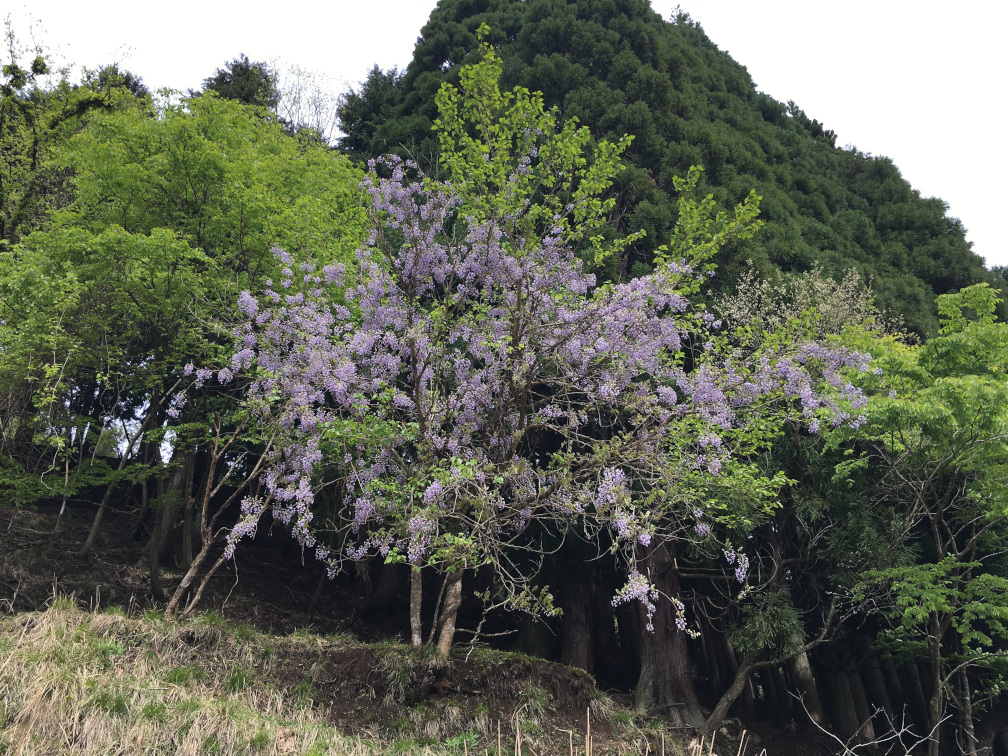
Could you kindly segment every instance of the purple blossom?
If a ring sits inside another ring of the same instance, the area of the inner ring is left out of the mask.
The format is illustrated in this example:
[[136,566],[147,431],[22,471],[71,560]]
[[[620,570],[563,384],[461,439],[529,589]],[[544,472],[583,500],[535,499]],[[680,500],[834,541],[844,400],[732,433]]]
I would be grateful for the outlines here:
[[[641,502],[677,470],[716,475],[731,461],[740,433],[772,411],[816,429],[821,421],[857,424],[866,399],[845,374],[867,369],[868,357],[833,345],[800,342],[746,356],[717,351],[710,335],[722,325],[713,315],[697,308],[683,292],[684,279],[704,275],[683,261],[621,284],[600,286],[565,240],[561,217],[540,237],[509,234],[505,218],[456,225],[460,201],[448,185],[408,178],[415,166],[390,157],[363,182],[374,229],[352,263],[316,268],[276,249],[283,277],[259,296],[243,290],[237,304],[245,320],[234,332],[235,347],[229,366],[216,371],[222,384],[249,370],[248,405],[279,439],[263,479],[273,513],[305,546],[316,547],[313,510],[326,434],[354,423],[379,430],[366,440],[350,442],[330,460],[346,492],[345,523],[355,543],[344,550],[348,558],[403,552],[412,564],[439,558],[446,536],[475,528],[473,542],[493,548],[521,531],[534,519],[593,520],[610,528],[625,551],[649,547],[671,518],[683,519],[683,509],[645,511]],[[642,600],[653,612],[658,593],[635,570],[616,600]],[[528,441],[545,427],[571,449],[553,457],[532,450]],[[253,532],[266,503],[250,499],[228,545]],[[688,372],[682,366],[683,343],[706,346]],[[745,582],[749,561],[732,550],[730,562]],[[712,526],[695,514],[695,535],[709,538]],[[214,372],[187,366],[200,388]],[[428,480],[420,501],[411,493]]]

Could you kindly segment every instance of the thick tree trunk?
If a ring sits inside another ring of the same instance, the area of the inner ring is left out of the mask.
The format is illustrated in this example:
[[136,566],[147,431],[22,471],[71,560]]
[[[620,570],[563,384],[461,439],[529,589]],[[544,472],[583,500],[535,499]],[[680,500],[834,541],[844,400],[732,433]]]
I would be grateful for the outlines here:
[[638,610],[643,627],[641,670],[639,680],[634,692],[635,709],[642,714],[649,712],[668,712],[676,726],[702,727],[706,719],[695,694],[685,631],[679,629],[676,624],[677,610],[665,596],[678,599],[680,595],[679,577],[670,554],[664,545],[660,545],[644,557],[646,574],[658,589],[660,593],[653,616],[650,620],[654,630],[645,629],[649,622],[645,606],[639,603]]
[[721,689],[726,682],[721,659],[723,652],[723,645],[718,637],[711,623],[705,618],[698,618],[702,625],[701,638],[705,652],[708,673],[711,684],[715,689]]
[[378,612],[385,614],[395,605],[401,578],[401,565],[387,564],[379,562],[373,571],[377,573],[376,578],[369,573],[370,579],[366,581],[367,590],[363,610],[365,612]]
[[779,665],[768,668],[769,676],[775,688],[777,699],[777,713],[783,716],[786,720],[790,721],[793,709],[793,700],[790,694],[783,674]]
[[583,571],[578,571],[568,579],[564,587],[561,664],[579,668],[594,675],[594,648],[592,606],[592,594],[590,581]]
[[528,614],[523,614],[519,621],[519,626],[514,648],[521,653],[543,659],[556,660],[555,638],[552,631],[541,618]]
[[170,533],[175,523],[177,503],[174,497],[167,495],[158,511],[154,529],[150,541],[150,578],[152,594],[157,601],[167,601],[167,595],[164,588],[161,569],[161,558]]
[[750,676],[750,671],[756,654],[751,652],[744,657],[741,664],[736,670],[735,676],[730,687],[722,695],[711,714],[706,720],[703,727],[703,734],[707,737],[711,736],[716,730],[720,728],[732,705],[745,690]]
[[773,712],[777,712],[780,705],[775,684],[770,672],[769,668],[761,668],[757,674],[762,692],[763,703]]
[[914,661],[908,661],[900,667],[903,673],[902,677],[905,682],[903,688],[909,707],[911,717],[917,728],[917,732],[922,735],[927,733],[929,729],[928,724],[927,698],[925,697],[918,667]]
[[874,720],[877,735],[890,732],[895,719],[895,711],[886,687],[878,657],[871,649],[871,642],[867,636],[862,636],[858,643],[859,653],[862,659],[859,669],[868,705],[871,709],[882,711]]

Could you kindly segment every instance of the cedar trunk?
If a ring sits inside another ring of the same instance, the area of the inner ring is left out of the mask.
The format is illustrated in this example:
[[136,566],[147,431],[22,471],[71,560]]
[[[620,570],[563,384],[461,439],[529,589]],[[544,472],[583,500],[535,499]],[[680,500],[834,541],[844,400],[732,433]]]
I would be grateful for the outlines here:
[[652,620],[653,631],[647,630],[648,621],[646,609],[642,604],[638,606],[642,627],[642,653],[640,677],[634,692],[635,707],[639,713],[656,712],[667,713],[678,727],[703,727],[706,718],[696,698],[685,631],[679,630],[676,624],[677,611],[669,598],[679,599],[680,593],[680,580],[672,558],[664,544],[644,556],[645,573],[660,592]]
[[562,608],[563,613],[561,662],[568,666],[580,668],[590,674],[594,674],[594,651],[593,622],[591,604],[593,598],[590,581],[582,570],[571,576],[566,584]]

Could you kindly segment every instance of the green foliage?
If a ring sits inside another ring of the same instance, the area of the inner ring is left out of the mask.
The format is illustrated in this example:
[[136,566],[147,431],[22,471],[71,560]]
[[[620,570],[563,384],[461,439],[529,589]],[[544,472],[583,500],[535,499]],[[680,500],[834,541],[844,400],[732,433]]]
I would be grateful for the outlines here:
[[775,269],[802,273],[818,261],[827,275],[837,276],[852,265],[873,282],[879,308],[921,336],[937,332],[934,297],[991,278],[966,241],[964,229],[939,199],[925,198],[907,184],[891,160],[836,146],[836,135],[792,103],[781,103],[758,91],[744,67],[716,47],[698,24],[683,16],[665,22],[642,0],[617,3],[582,0],[489,0],[477,4],[464,0],[440,0],[421,32],[410,66],[403,73],[372,71],[360,89],[344,99],[340,111],[345,149],[368,157],[396,150],[432,165],[443,146],[429,128],[440,118],[437,94],[444,83],[462,82],[462,68],[483,58],[483,42],[500,58],[501,84],[541,93],[544,108],[559,107],[565,121],[576,119],[597,137],[619,143],[627,133],[634,137],[622,155],[629,168],[619,175],[608,197],[616,201],[608,219],[617,235],[647,232],[632,242],[611,275],[628,276],[651,270],[657,249],[669,239],[677,222],[674,177],[701,163],[706,168],[701,189],[728,211],[754,190],[761,198],[765,228],[755,239],[734,241],[720,252],[721,287],[729,287],[752,263],[764,276]]
[[968,683],[967,673],[994,686],[1004,667],[1008,628],[1008,571],[1001,555],[1008,530],[1008,381],[1008,325],[996,321],[995,309],[1000,299],[985,283],[939,297],[940,333],[920,347],[880,342],[882,375],[875,379],[862,440],[871,442],[882,474],[875,485],[874,497],[894,508],[903,560],[891,566],[867,572],[857,586],[855,599],[882,606],[893,622],[881,640],[905,653],[925,657],[940,681],[931,703],[940,709],[945,698],[960,706],[955,690]]
[[[161,440],[166,416],[166,392],[181,378],[185,364],[219,365],[241,288],[260,289],[263,279],[278,272],[269,247],[280,244],[299,257],[325,263],[347,260],[363,235],[364,217],[358,185],[362,175],[339,155],[288,136],[281,125],[236,102],[209,97],[154,104],[154,118],[146,108],[125,107],[91,115],[84,129],[52,146],[48,161],[55,171],[72,176],[73,201],[51,214],[46,228],[33,231],[0,260],[0,300],[5,314],[0,323],[0,385],[8,398],[2,407],[0,484],[10,503],[21,504],[151,474],[139,461],[118,473],[109,462],[147,417],[155,429],[150,438]],[[207,432],[193,404],[193,425],[179,427],[173,440],[186,442]]]
[[[542,238],[555,226],[562,227],[564,241],[576,248],[589,246],[596,266],[642,234],[623,239],[616,245],[602,241],[616,200],[602,198],[623,166],[619,160],[632,138],[625,136],[614,143],[603,140],[594,145],[588,127],[578,127],[577,119],[569,119],[561,125],[558,108],[546,109],[541,95],[518,86],[508,93],[499,89],[503,62],[488,43],[480,41],[481,60],[460,70],[458,87],[444,82],[435,97],[439,115],[432,125],[439,142],[441,166],[462,203],[462,211],[474,224],[496,219],[517,240]],[[490,30],[484,24],[478,32],[481,40]]]
[[213,92],[225,99],[234,100],[244,105],[257,106],[275,110],[280,100],[280,94],[277,87],[277,74],[265,62],[251,62],[245,53],[225,64],[224,68],[216,70],[214,75],[204,80],[204,92]]

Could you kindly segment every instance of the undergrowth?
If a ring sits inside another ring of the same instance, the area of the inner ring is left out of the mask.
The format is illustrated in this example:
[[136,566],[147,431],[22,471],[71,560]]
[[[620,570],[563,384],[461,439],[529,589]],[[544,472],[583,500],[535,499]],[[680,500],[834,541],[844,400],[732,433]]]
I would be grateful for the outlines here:
[[[628,717],[616,720],[614,705],[572,671],[526,657],[477,649],[465,669],[455,668],[457,688],[449,696],[437,689],[444,662],[411,653],[404,645],[389,643],[366,645],[341,637],[320,637],[304,631],[285,636],[270,635],[210,613],[182,622],[166,621],[154,612],[132,617],[116,610],[100,613],[84,612],[68,599],[54,599],[46,611],[0,616],[0,756],[51,754],[82,756],[135,756],[139,754],[302,756],[363,756],[392,753],[444,756],[499,753],[513,755],[518,744],[525,755],[585,753],[583,718],[590,708],[594,733],[612,735],[591,753],[657,753],[658,735],[652,729],[636,727]],[[582,714],[574,720],[574,705]]]

